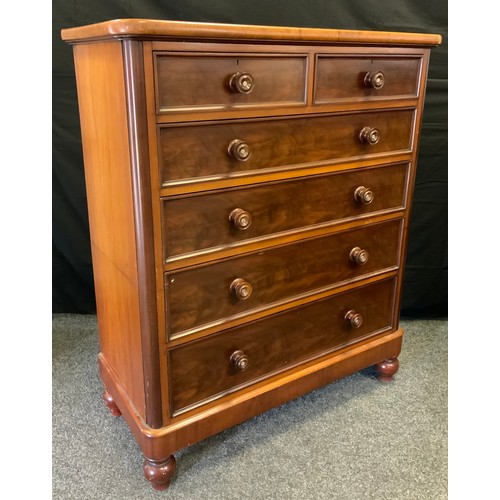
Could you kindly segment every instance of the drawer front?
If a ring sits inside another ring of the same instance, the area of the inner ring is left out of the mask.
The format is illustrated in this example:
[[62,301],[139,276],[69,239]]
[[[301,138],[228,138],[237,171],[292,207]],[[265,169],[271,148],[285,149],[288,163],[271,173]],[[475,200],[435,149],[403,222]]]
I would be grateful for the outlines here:
[[[391,328],[395,278],[344,293],[252,323],[246,326],[236,328],[169,350],[170,392],[173,412],[222,396],[266,376],[332,350],[339,348],[362,338]],[[346,317],[350,310],[362,316],[362,324],[356,329]],[[248,366],[242,371],[237,365],[243,366],[247,356]]]
[[[238,245],[246,241],[285,231],[300,229],[304,227],[404,207],[405,201],[408,163],[377,167],[275,183],[248,188],[230,189],[214,193],[163,200],[163,226],[165,258],[205,251],[213,251],[226,246]],[[369,189],[373,195],[373,201],[367,205],[355,199],[355,194],[361,186]],[[251,217],[251,223],[244,226]]]
[[370,56],[354,56],[318,55],[314,99],[316,105],[330,103],[340,100],[370,100],[384,98],[416,98],[418,95],[421,61],[419,57],[410,58]]
[[[237,122],[207,125],[165,126],[159,129],[161,182],[168,185],[169,181],[202,177],[223,178],[237,177],[243,172],[268,170],[280,167],[290,167],[313,163],[323,163],[344,158],[365,156],[396,151],[407,152],[411,150],[414,110],[384,111],[346,115],[299,118]],[[360,138],[361,131],[377,129],[379,138],[377,144],[371,144]]]
[[155,53],[157,104],[159,113],[190,111],[204,111],[225,110],[266,106],[293,105],[305,105],[307,55],[265,55],[251,54],[207,55],[191,53],[179,55],[164,53]]
[[206,325],[222,324],[224,319],[244,314],[273,303],[341,282],[396,267],[399,260],[399,249],[401,234],[401,219],[318,238],[315,238],[193,269],[166,274],[168,323],[170,337],[175,338]]

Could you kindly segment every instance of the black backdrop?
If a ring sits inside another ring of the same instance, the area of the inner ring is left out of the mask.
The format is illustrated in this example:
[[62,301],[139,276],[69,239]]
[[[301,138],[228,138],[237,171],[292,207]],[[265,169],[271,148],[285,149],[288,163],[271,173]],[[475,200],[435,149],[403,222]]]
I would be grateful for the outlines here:
[[443,36],[443,44],[432,51],[424,113],[416,183],[410,228],[407,261],[403,290],[402,313],[404,317],[445,317],[447,313],[447,8],[446,0],[165,0],[85,0],[81,2],[53,0],[53,264],[53,312],[95,313],[95,304],[81,141],[72,48],[60,40],[60,29],[119,18],[141,18],[328,28],[439,33]]

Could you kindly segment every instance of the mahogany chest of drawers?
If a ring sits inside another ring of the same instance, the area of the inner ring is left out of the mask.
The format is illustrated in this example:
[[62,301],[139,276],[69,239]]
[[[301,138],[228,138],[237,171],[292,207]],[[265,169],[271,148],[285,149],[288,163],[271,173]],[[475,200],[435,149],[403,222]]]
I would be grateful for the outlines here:
[[174,452],[322,385],[374,364],[379,379],[389,381],[397,370],[403,332],[398,325],[404,258],[430,47],[440,44],[440,35],[208,24],[130,19],[63,30],[62,35],[74,48],[89,213],[100,344],[99,362],[105,401],[114,415],[123,414],[145,456],[144,473],[156,489],[166,488],[175,469]]

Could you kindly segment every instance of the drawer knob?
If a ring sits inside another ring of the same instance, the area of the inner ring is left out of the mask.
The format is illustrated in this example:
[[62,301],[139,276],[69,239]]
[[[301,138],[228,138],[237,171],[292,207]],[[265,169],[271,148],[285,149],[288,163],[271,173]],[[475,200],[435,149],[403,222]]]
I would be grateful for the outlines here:
[[372,190],[364,186],[360,186],[358,187],[357,187],[354,193],[354,199],[358,202],[365,204],[371,204],[374,199],[374,194]]
[[349,310],[346,314],[344,318],[345,320],[349,322],[351,327],[354,328],[360,328],[363,322],[363,318],[362,315],[358,313],[354,310]]
[[252,222],[252,217],[250,213],[240,208],[236,208],[231,212],[229,216],[229,220],[240,230],[245,230],[249,228]]
[[228,154],[233,157],[239,161],[247,161],[251,154],[248,143],[238,139],[233,139],[228,146]]
[[374,145],[378,143],[380,139],[380,134],[378,129],[370,127],[365,127],[360,131],[359,136],[359,138],[361,142],[365,142],[369,144],[370,145]]
[[364,82],[366,87],[371,88],[378,90],[384,86],[385,82],[385,76],[383,72],[379,71],[365,73]]
[[245,355],[243,351],[239,350],[233,352],[230,357],[230,363],[232,367],[240,371],[243,371],[247,369],[249,364],[249,360],[247,355]]
[[363,265],[367,263],[369,258],[369,254],[368,251],[359,247],[355,247],[351,250],[350,255],[350,260],[354,262],[359,265]]
[[254,81],[252,76],[248,73],[244,73],[236,72],[230,77],[229,84],[230,89],[234,92],[245,94],[249,93],[253,90],[254,86]]
[[234,293],[239,300],[246,300],[251,296],[253,289],[250,283],[241,278],[236,278],[238,279],[233,280],[230,287],[231,292]]

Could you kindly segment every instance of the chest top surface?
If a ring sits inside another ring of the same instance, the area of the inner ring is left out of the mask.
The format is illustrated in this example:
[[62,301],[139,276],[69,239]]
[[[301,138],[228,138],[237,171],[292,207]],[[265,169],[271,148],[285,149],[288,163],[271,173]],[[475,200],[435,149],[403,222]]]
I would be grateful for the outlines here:
[[294,27],[247,25],[191,22],[160,20],[135,19],[118,19],[110,21],[62,30],[62,39],[68,42],[84,42],[90,39],[125,38],[156,38],[167,39],[184,38],[218,40],[236,40],[273,41],[305,43],[371,44],[426,46],[435,46],[441,44],[441,36],[436,34],[334,29]]

